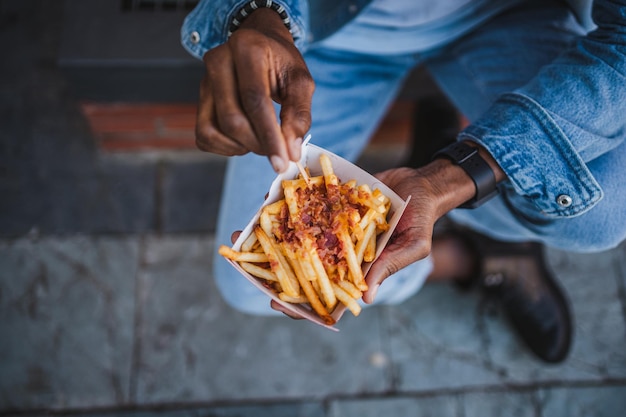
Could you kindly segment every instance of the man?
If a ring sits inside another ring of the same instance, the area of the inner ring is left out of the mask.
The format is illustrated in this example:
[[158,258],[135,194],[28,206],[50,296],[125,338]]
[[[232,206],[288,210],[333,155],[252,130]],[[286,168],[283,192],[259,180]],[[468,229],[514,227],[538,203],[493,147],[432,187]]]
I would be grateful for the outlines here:
[[[423,167],[393,169],[378,176],[402,197],[413,196],[391,242],[369,272],[365,303],[399,303],[416,292],[424,281],[440,272],[442,255],[460,245],[433,236],[433,224],[447,213],[456,222],[504,242],[532,241],[571,251],[598,251],[613,247],[626,238],[626,194],[620,190],[626,178],[626,49],[626,1],[597,0],[593,5],[593,25],[585,2],[466,0],[427,1],[399,0],[342,1],[316,0],[251,1],[227,0],[219,2],[202,1],[187,19],[182,30],[183,44],[194,55],[205,60],[206,76],[202,84],[197,125],[197,145],[203,150],[229,156],[246,155],[229,160],[216,238],[222,243],[252,216],[273,176],[299,157],[301,140],[309,130],[315,143],[346,158],[356,160],[411,68],[424,64],[453,103],[472,123],[458,135],[457,142]],[[515,253],[528,272],[521,275],[521,269],[500,271],[499,287],[515,327],[534,353],[550,363],[564,360],[570,347],[571,323],[564,298],[554,283],[534,245],[497,245],[505,255]],[[240,310],[262,315],[270,311],[265,298],[220,260],[214,270],[218,286],[227,302]]]

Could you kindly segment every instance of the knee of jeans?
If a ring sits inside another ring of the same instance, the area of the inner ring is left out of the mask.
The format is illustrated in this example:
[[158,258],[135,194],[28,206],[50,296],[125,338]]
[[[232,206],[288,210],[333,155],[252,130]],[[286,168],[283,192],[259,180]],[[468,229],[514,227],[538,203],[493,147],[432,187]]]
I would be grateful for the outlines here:
[[225,262],[219,261],[215,263],[213,270],[214,274],[214,281],[223,301],[230,307],[239,312],[252,315],[261,316],[274,316],[283,314],[274,310],[270,306],[270,297],[265,294],[248,281],[236,270],[230,265]]
[[626,238],[626,225],[622,224],[615,224],[607,220],[605,216],[585,216],[569,220],[562,220],[563,226],[556,230],[551,228],[543,233],[544,237],[544,244],[572,252],[587,253],[601,252],[613,249],[620,245]]
[[241,313],[256,316],[278,316],[283,314],[270,308],[270,298],[266,296],[262,298],[258,297],[245,297],[239,296],[226,292],[221,292],[222,298],[229,307]]
[[252,289],[256,290],[258,294],[251,293],[246,291],[241,293],[231,290],[233,289],[224,290],[218,286],[222,298],[229,307],[241,313],[257,316],[277,316],[283,314],[271,308],[270,303],[271,302],[270,298],[254,287]]
[[620,245],[624,240],[623,235],[618,235],[611,233],[599,233],[600,236],[595,236],[592,238],[584,240],[579,242],[575,250],[577,252],[585,253],[590,253],[601,252],[610,250],[614,249]]

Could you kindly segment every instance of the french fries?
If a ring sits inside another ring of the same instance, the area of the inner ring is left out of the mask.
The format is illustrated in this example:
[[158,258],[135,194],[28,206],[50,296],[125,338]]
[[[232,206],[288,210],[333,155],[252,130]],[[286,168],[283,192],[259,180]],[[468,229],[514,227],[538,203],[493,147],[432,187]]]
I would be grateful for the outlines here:
[[336,323],[332,314],[337,305],[342,304],[356,316],[362,312],[358,300],[368,288],[363,271],[363,264],[374,260],[377,236],[388,229],[387,217],[391,206],[390,199],[377,189],[372,190],[366,185],[357,185],[355,180],[342,183],[333,170],[330,158],[322,153],[320,157],[321,174],[313,177],[302,165],[298,167],[300,174],[296,179],[282,181],[284,199],[264,206],[252,233],[243,242],[239,252],[223,245],[219,248],[219,254],[239,264],[244,271],[257,278],[283,301],[298,304],[306,304],[328,325]]

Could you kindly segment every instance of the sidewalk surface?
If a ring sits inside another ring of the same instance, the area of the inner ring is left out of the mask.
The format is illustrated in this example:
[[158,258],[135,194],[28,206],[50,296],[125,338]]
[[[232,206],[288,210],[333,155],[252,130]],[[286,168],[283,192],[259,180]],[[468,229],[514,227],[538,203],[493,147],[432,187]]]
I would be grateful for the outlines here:
[[446,285],[430,285],[400,306],[368,308],[357,319],[346,314],[336,333],[310,323],[280,317],[270,318],[254,317],[235,312],[222,301],[211,278],[211,263],[217,247],[213,234],[225,159],[193,153],[161,156],[108,155],[97,151],[77,102],[54,62],[61,23],[53,2],[0,2],[0,46],[7,55],[0,71],[0,416],[19,415],[128,416],[311,417],[424,416],[615,417],[626,413],[626,244],[607,252],[581,255],[549,249],[548,260],[571,300],[576,326],[574,348],[565,363],[550,366],[538,361],[521,346],[497,306],[477,292],[461,293]]

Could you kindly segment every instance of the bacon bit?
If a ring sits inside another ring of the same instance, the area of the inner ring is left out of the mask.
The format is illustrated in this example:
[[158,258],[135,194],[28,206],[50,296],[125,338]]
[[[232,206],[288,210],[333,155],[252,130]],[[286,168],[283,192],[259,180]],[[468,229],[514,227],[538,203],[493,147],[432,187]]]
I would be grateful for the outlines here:
[[331,232],[332,231],[326,230],[324,234],[325,242],[324,246],[327,248],[336,246],[337,245],[339,241],[336,235]]
[[339,228],[346,224],[354,226],[358,217],[365,215],[369,207],[363,203],[366,195],[361,191],[349,185],[317,184],[310,183],[306,188],[297,188],[295,194],[300,212],[299,221],[294,225],[286,204],[278,216],[280,222],[276,234],[277,240],[286,242],[301,249],[306,240],[315,242],[317,251],[324,265],[330,267],[347,266],[343,253],[344,249],[336,235]]

